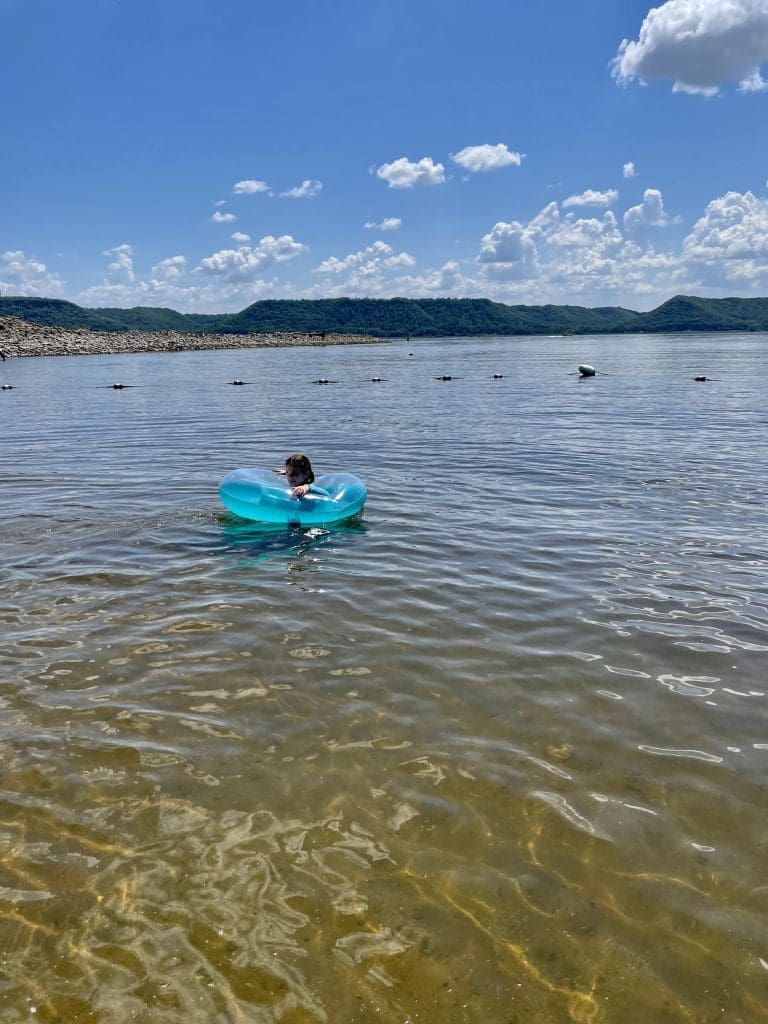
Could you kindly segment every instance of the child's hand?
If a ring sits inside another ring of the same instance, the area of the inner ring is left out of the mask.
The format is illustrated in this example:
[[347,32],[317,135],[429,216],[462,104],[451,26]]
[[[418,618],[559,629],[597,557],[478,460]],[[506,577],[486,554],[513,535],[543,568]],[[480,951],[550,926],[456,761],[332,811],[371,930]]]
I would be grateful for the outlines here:
[[299,485],[293,488],[294,495],[298,498],[305,496],[310,490],[310,485]]

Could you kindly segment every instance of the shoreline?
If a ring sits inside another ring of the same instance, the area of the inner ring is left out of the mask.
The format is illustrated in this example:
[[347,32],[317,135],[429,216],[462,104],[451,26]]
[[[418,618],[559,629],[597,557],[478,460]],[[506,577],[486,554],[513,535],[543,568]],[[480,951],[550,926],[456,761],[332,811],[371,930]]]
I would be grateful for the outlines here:
[[70,329],[33,324],[14,317],[0,317],[0,349],[10,358],[57,356],[109,355],[212,350],[368,344],[387,344],[388,340],[365,335],[351,335],[325,332],[307,333],[228,334],[184,334],[173,331],[149,332],[132,331],[122,332],[97,332],[82,328]]

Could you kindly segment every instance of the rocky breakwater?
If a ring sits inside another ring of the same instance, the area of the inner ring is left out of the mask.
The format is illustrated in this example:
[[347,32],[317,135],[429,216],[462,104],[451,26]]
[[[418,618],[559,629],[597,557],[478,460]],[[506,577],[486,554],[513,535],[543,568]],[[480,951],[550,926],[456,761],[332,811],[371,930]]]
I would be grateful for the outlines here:
[[71,329],[33,324],[14,317],[0,317],[0,349],[9,357],[59,356],[64,355],[106,355],[130,353],[167,352],[218,349],[245,349],[249,348],[378,343],[382,340],[368,336],[320,332],[314,333],[223,334],[183,334],[171,331],[153,332],[94,332],[87,329]]

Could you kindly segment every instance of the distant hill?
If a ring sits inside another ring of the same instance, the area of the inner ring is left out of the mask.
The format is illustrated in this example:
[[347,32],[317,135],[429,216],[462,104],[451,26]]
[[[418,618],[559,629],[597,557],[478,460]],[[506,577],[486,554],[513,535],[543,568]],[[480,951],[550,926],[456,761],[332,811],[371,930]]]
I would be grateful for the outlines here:
[[234,314],[182,314],[171,309],[150,307],[118,308],[85,308],[64,300],[42,298],[0,297],[0,316],[14,316],[33,323],[66,328],[88,328],[95,331],[128,331],[238,334],[280,332],[369,334],[381,338],[499,335],[638,333],[661,333],[695,331],[768,331],[768,298],[733,298],[711,299],[677,295],[651,312],[641,313],[619,307],[540,306],[508,305],[484,299],[381,299],[261,300]]

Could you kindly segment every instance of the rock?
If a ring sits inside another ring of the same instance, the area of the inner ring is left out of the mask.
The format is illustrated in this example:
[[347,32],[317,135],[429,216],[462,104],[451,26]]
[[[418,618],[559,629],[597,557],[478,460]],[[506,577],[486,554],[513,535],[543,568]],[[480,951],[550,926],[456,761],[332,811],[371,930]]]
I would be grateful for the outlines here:
[[71,329],[29,323],[15,317],[0,317],[0,346],[9,357],[23,357],[73,355],[106,355],[149,352],[173,352],[220,349],[242,349],[339,344],[368,344],[387,341],[363,335],[278,333],[233,335],[229,334],[184,334],[168,331],[150,333],[137,331],[119,332],[94,332],[87,329]]

